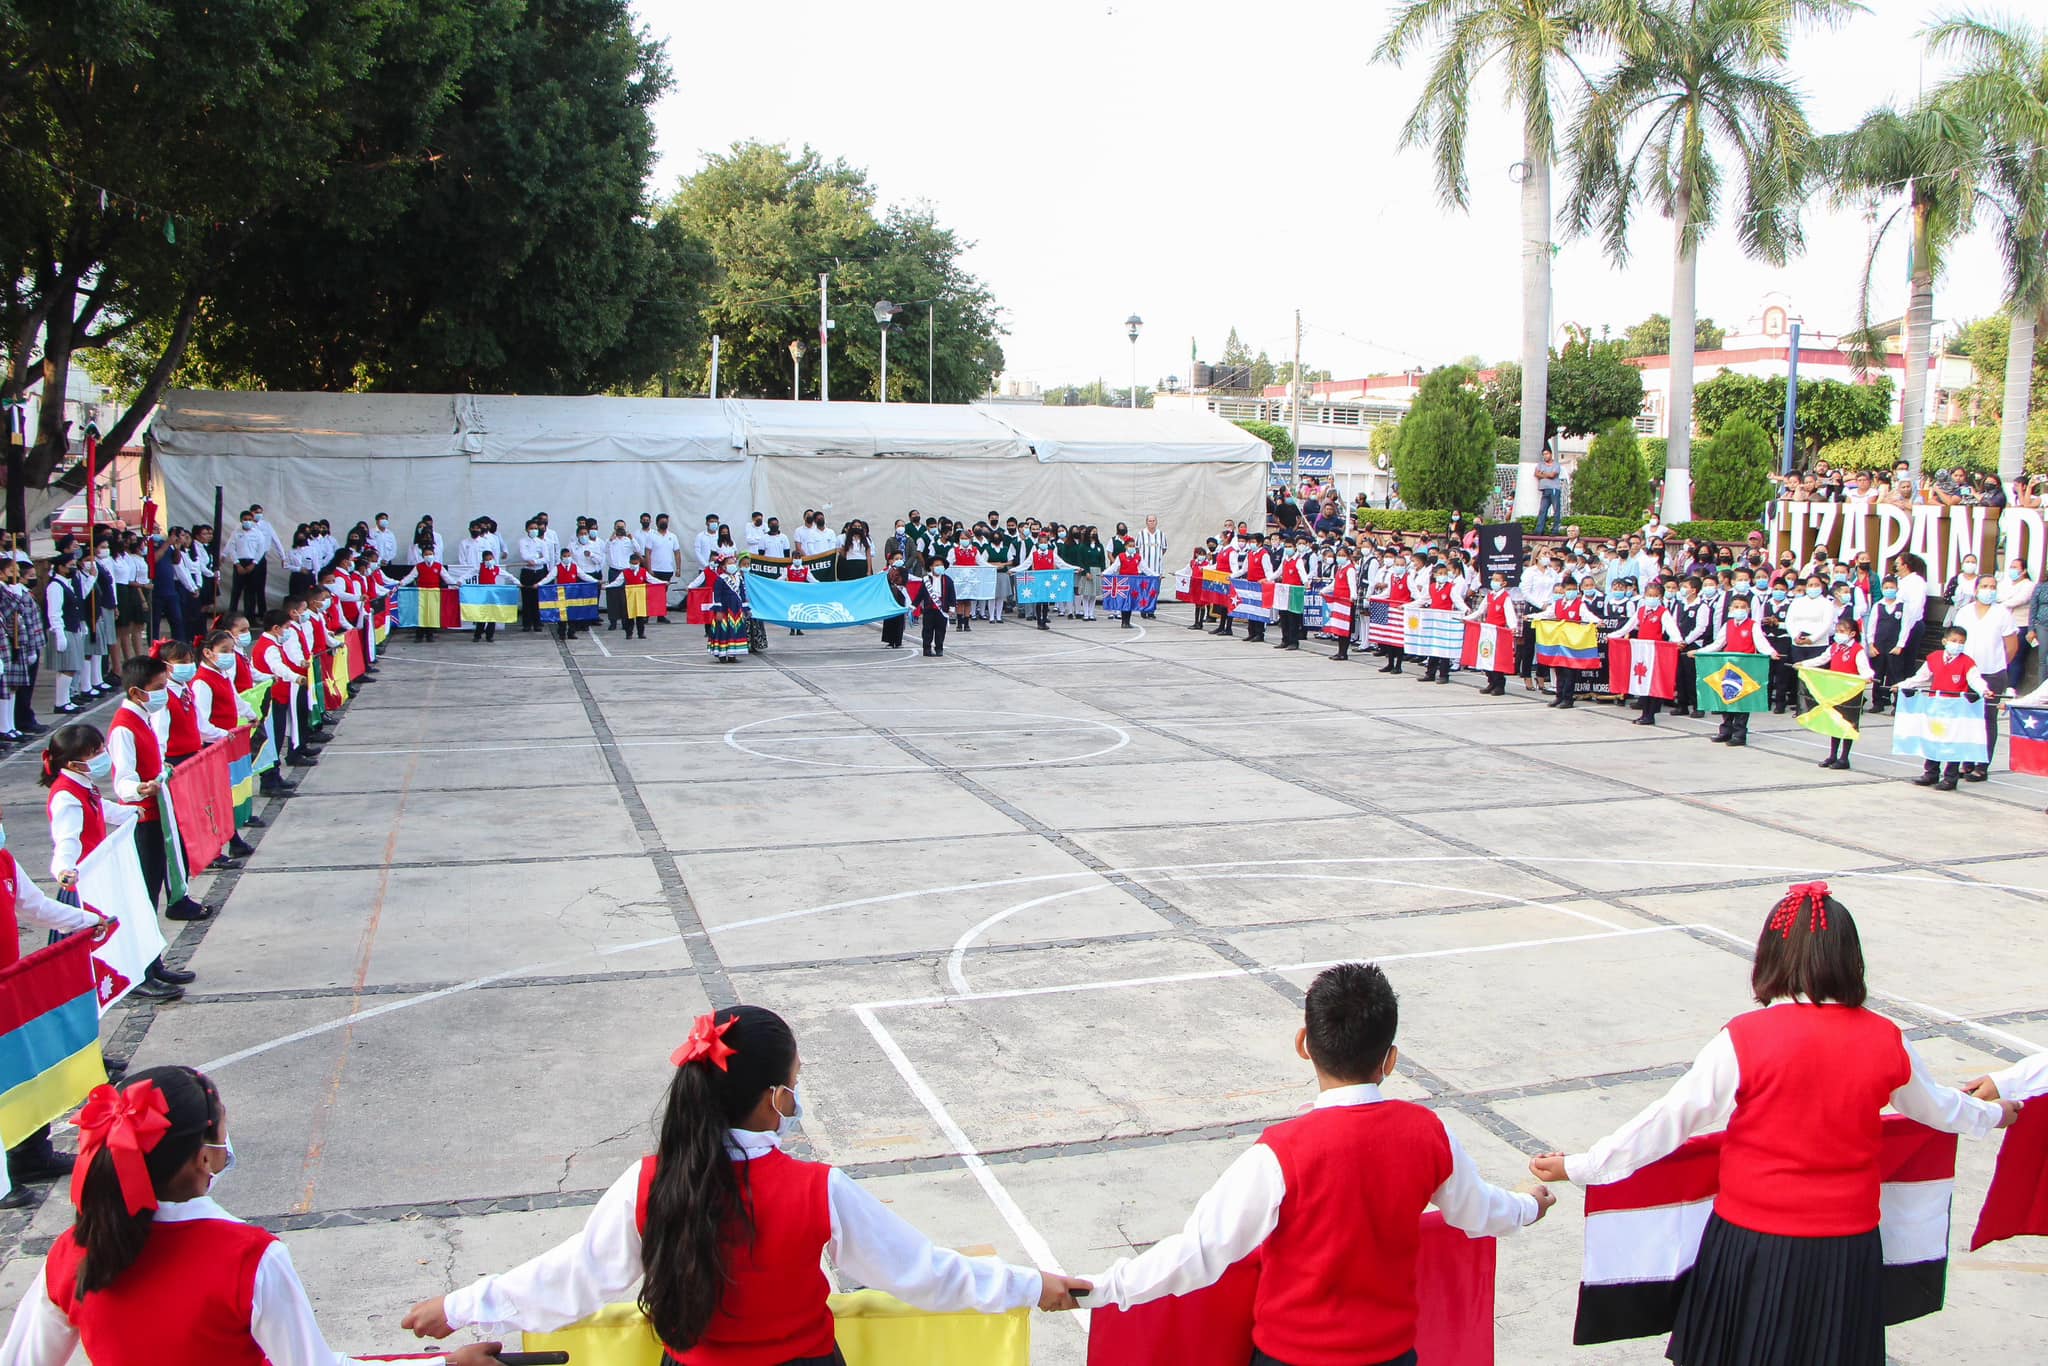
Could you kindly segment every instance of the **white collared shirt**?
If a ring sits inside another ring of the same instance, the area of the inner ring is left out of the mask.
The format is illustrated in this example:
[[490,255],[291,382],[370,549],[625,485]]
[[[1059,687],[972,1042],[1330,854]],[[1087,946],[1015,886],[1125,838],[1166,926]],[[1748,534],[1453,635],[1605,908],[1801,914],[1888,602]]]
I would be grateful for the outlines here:
[[[129,803],[140,803],[136,745],[133,738],[125,729],[109,724],[106,735],[106,745],[114,763],[112,779],[114,794],[117,800]],[[169,726],[168,710],[152,712],[130,700],[124,700],[118,710],[125,710],[142,719],[152,730],[161,754],[167,745]]]
[[678,556],[680,552],[680,542],[672,532],[655,531],[648,538],[645,562],[652,573],[672,575],[676,572]]
[[[49,801],[49,818],[52,842],[50,875],[59,880],[67,873],[75,871],[83,857],[82,839],[85,823],[84,805],[77,796],[62,788],[53,788]],[[138,814],[134,807],[102,799],[99,808],[108,831],[136,818]],[[97,788],[90,776],[72,770],[69,776],[85,786]]]
[[1991,1075],[2002,1099],[2024,1101],[2048,1093],[2048,1052],[2042,1052],[2023,1059]]
[[[348,1366],[358,1359],[339,1356],[326,1343],[284,1242],[278,1240],[267,1247],[256,1268],[249,1326],[250,1337],[272,1366]],[[38,1272],[21,1303],[0,1352],[0,1366],[65,1366],[78,1347],[78,1332],[48,1297],[46,1272]],[[158,1224],[205,1220],[241,1223],[208,1196],[189,1201],[161,1203],[153,1218]]]
[[[642,1245],[636,1215],[641,1166],[637,1161],[603,1194],[580,1233],[508,1272],[484,1277],[445,1296],[444,1311],[452,1328],[489,1325],[491,1330],[547,1331],[570,1324],[621,1297],[643,1277]],[[938,1246],[835,1168],[827,1180],[830,1232],[825,1254],[851,1280],[889,1292],[927,1312],[1000,1312],[1036,1305],[1043,1287],[1040,1272],[989,1258],[970,1258]],[[728,1148],[736,1161],[751,1161],[777,1149],[776,1134],[728,1129]]]
[[[1166,1238],[1138,1257],[1120,1259],[1093,1281],[1089,1304],[1126,1308],[1167,1295],[1186,1294],[1215,1283],[1227,1268],[1257,1249],[1277,1227],[1286,1191],[1285,1178],[1274,1150],[1260,1142],[1245,1151],[1201,1197],[1182,1232]],[[1501,1236],[1535,1221],[1540,1213],[1534,1197],[1496,1187],[1483,1181],[1455,1136],[1445,1129],[1453,1165],[1451,1174],[1429,1198],[1449,1223],[1473,1236]],[[1316,1109],[1376,1103],[1383,1099],[1377,1084],[1361,1084],[1325,1089],[1315,1100]]]

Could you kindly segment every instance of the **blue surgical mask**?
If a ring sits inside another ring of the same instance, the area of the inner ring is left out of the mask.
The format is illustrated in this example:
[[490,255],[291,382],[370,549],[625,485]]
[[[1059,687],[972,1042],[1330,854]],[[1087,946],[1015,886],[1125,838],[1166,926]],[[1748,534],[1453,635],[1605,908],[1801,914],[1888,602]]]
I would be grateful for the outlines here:
[[168,689],[160,688],[147,691],[145,695],[145,707],[148,712],[154,713],[166,710],[169,704],[169,694]]
[[87,774],[95,782],[103,782],[110,778],[113,770],[113,761],[109,752],[103,751],[92,756],[87,761]]
[[1822,590],[1816,586],[1810,586],[1805,589],[1805,595],[1809,598],[1819,598],[1822,594]]
[[1996,601],[1996,591],[1991,589],[1979,589],[1975,595],[1978,603],[1988,605]]
[[230,1134],[224,1137],[222,1142],[217,1144],[202,1144],[203,1147],[216,1148],[226,1151],[227,1156],[226,1161],[222,1168],[209,1178],[209,1191],[214,1183],[234,1170],[237,1164],[236,1155]]
[[252,634],[248,632],[238,633],[235,639],[238,648],[244,650],[248,649],[251,646],[253,638]]
[[197,668],[196,664],[190,663],[175,663],[170,666],[170,673],[173,680],[179,683],[188,683],[196,676]]
[[1881,595],[1884,599],[1889,600],[1896,598],[1898,591],[1897,586],[1886,586],[1881,589]]

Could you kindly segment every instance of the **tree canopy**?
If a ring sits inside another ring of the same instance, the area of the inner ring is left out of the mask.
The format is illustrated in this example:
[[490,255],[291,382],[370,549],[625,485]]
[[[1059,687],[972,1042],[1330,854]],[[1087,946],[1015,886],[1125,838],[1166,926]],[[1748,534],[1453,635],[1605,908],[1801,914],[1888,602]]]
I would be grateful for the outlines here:
[[[1882,430],[1889,424],[1892,407],[1891,380],[1881,377],[1866,385],[1832,380],[1800,380],[1796,443],[1803,460],[1810,460],[1823,446]],[[1785,400],[1785,378],[1723,373],[1697,387],[1695,410],[1702,434],[1713,437],[1738,413],[1767,434],[1781,430]]]
[[1757,516],[1771,496],[1770,474],[1776,469],[1775,450],[1771,435],[1744,412],[1736,412],[1721,425],[1716,435],[1695,445],[1694,478],[1694,509],[1704,519],[1747,520]]
[[[1671,319],[1666,313],[1652,313],[1649,317],[1625,330],[1620,341],[1622,355],[1631,358],[1669,355],[1671,346]],[[1695,324],[1695,347],[1699,350],[1715,350],[1720,348],[1725,340],[1725,329],[1716,326],[1711,318],[1699,317]]]
[[1582,333],[1555,354],[1550,367],[1548,383],[1549,420],[1555,430],[1573,436],[1596,432],[1617,421],[1633,421],[1642,409],[1643,384],[1640,370],[1626,363],[1619,343],[1592,340]]
[[1653,492],[1633,424],[1617,419],[1595,436],[1586,455],[1579,460],[1570,481],[1571,512],[1620,517],[1635,517],[1651,504]]
[[1477,391],[1469,386],[1470,371],[1446,366],[1427,375],[1410,410],[1400,422],[1393,439],[1393,462],[1400,498],[1410,508],[1438,508],[1475,513],[1484,507],[1495,488],[1495,430]]

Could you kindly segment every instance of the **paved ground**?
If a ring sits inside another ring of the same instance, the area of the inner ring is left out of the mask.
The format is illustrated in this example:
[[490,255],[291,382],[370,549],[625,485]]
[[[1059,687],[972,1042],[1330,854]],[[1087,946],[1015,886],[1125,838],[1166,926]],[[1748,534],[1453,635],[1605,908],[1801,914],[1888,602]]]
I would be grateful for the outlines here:
[[[509,635],[493,646],[399,644],[246,869],[218,880],[223,915],[177,943],[202,980],[184,1004],[109,1017],[109,1053],[206,1066],[226,1091],[241,1164],[217,1192],[235,1210],[285,1230],[337,1347],[402,1351],[405,1306],[561,1238],[645,1142],[673,1045],[708,1002],[759,1001],[793,1020],[805,1053],[810,1142],[943,1242],[1086,1271],[1177,1228],[1198,1193],[1258,1129],[1310,1100],[1309,1075],[1290,1051],[1301,991],[1320,962],[1384,960],[1404,998],[1402,1095],[1434,1103],[1494,1180],[1519,1181],[1525,1152],[1582,1146],[1651,1098],[1744,999],[1748,942],[1786,881],[1827,875],[1859,917],[1883,999],[1943,1075],[1961,1080],[2048,1036],[2048,787],[2010,774],[1946,797],[1908,786],[1879,721],[1850,775],[1815,768],[1825,749],[1783,717],[1758,717],[1747,752],[1709,745],[1702,721],[1635,729],[1612,707],[1550,712],[1531,693],[1484,699],[1466,675],[1443,687],[1190,632],[1172,608],[1156,623],[980,626],[936,662],[878,649],[871,631],[773,637],[766,657],[713,666],[692,627],[655,627],[646,645]],[[1996,1333],[1999,1361],[2046,1360],[2048,1251],[2036,1245],[1961,1251],[1991,1169],[1991,1145],[1964,1145],[1948,1312],[1892,1335],[1898,1362],[1949,1361],[1958,1333]],[[1662,1344],[1579,1351],[1568,1346],[1579,1248],[1579,1201],[1569,1192],[1548,1223],[1503,1244],[1498,1306],[1502,1362],[1648,1362]],[[0,1303],[11,1303],[69,1211],[60,1192],[35,1215],[0,1219]],[[29,759],[0,761],[12,848],[40,875],[48,844]],[[1079,1363],[1079,1326],[1040,1320],[1036,1361]]]

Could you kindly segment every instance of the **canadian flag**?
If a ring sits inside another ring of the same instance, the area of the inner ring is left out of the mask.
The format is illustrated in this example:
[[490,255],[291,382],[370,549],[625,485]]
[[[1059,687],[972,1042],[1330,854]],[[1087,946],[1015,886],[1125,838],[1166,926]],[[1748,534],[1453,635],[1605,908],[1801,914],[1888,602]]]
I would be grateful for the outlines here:
[[1609,690],[1617,696],[1643,696],[1671,700],[1675,698],[1678,646],[1668,641],[1628,638],[1609,642]]

